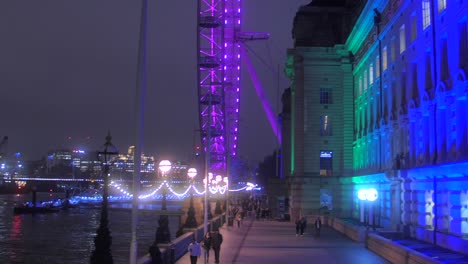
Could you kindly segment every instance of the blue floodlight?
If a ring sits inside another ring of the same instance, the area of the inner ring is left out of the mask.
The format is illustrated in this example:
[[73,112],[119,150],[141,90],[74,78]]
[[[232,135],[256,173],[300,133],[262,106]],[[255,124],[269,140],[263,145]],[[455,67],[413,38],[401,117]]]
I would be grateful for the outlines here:
[[377,200],[378,196],[378,192],[377,190],[373,188],[368,188],[370,189],[362,189],[358,190],[358,199],[361,200],[365,201],[365,200],[373,202],[373,201]]

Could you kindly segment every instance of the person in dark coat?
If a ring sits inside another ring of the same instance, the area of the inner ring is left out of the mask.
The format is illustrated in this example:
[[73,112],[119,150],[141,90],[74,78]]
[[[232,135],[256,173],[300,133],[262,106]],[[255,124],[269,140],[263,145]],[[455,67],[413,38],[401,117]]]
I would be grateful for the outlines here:
[[215,253],[215,263],[219,263],[220,250],[222,242],[223,242],[223,237],[219,232],[219,230],[217,230],[213,232],[211,239],[211,245]]
[[205,252],[205,256],[206,262],[209,262],[209,252],[212,247],[211,238],[210,232],[206,232],[206,233],[203,240],[203,248]]
[[295,222],[296,234],[296,236],[299,236],[300,229],[301,223],[300,219],[298,217]]
[[307,221],[305,216],[304,215],[301,219],[300,224],[300,233],[302,237],[307,226]]
[[319,217],[318,216],[314,224],[315,229],[316,233],[316,236],[319,237],[320,235],[321,225],[322,227],[321,218]]

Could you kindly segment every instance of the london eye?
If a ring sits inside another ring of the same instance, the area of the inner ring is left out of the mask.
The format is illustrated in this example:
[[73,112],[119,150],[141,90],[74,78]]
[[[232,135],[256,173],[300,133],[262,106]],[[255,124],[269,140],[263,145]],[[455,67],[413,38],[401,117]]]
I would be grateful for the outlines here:
[[237,155],[239,136],[239,114],[241,83],[241,57],[243,57],[257,94],[274,133],[279,143],[281,138],[277,120],[274,115],[273,109],[264,95],[263,89],[248,57],[246,49],[246,41],[265,40],[269,38],[269,33],[253,32],[241,32],[241,0],[198,0],[198,37],[197,41],[198,59],[198,95],[200,135],[205,154],[206,168],[215,175],[227,175],[227,164],[229,160]]
[[214,174],[226,174],[228,158],[237,155],[239,109],[240,79],[240,45],[236,40],[236,34],[241,30],[241,0],[198,0],[198,88],[199,122],[201,134],[201,141],[205,152],[208,170]]

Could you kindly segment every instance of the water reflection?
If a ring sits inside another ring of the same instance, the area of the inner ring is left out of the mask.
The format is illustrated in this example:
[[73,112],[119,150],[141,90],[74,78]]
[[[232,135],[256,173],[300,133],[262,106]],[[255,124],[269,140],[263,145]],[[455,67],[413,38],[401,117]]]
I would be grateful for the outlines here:
[[12,226],[10,234],[10,240],[13,241],[19,240],[21,239],[22,229],[21,231],[22,225],[22,220],[23,216],[21,215],[14,215],[13,217]]
[[[0,224],[0,263],[89,263],[89,257],[94,247],[94,239],[100,218],[100,212],[99,207],[94,208],[74,208],[56,213],[29,215],[13,215],[13,207],[17,204],[29,200],[31,196],[0,195],[0,213],[1,217]],[[127,210],[109,210],[109,226],[112,237],[112,253],[115,263],[128,263],[131,237],[131,212]],[[158,216],[152,212],[146,212],[139,215],[137,234],[138,238],[138,255],[142,256],[147,253],[149,247],[154,240],[157,224]],[[179,226],[179,217],[170,215],[170,228],[173,239]],[[49,194],[38,194],[38,199],[49,200]]]

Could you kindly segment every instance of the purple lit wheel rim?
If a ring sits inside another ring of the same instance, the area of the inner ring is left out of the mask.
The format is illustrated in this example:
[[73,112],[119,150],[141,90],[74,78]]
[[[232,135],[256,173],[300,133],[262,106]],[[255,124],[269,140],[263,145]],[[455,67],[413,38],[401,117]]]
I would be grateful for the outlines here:
[[236,42],[236,34],[241,30],[241,0],[198,0],[198,90],[199,122],[202,145],[209,162],[209,171],[215,174],[226,175],[227,165],[227,157],[237,155],[239,109],[240,79],[240,44]]

